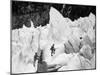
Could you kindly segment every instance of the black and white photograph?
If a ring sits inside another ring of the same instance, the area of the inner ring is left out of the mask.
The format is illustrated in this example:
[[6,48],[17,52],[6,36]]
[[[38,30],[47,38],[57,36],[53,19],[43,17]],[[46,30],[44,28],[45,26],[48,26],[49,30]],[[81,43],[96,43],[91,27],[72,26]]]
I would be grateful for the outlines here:
[[70,71],[70,72],[74,71],[91,70],[95,70],[96,68],[96,6],[94,5],[69,4],[65,3],[42,2],[18,0],[11,0],[11,17],[10,34],[11,38],[10,40],[11,44],[10,55],[10,66],[11,74],[28,74],[41,73],[60,72],[65,72]]

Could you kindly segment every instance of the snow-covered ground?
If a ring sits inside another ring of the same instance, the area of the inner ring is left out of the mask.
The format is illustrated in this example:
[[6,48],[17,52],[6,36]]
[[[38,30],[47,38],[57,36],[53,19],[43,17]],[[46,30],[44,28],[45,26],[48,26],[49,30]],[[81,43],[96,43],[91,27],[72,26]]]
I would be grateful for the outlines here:
[[[40,52],[42,49],[43,53],[43,62],[44,60],[47,64],[47,66],[52,66],[59,67],[58,71],[72,70],[85,69],[91,69],[95,68],[95,42],[96,44],[95,37],[96,39],[95,32],[95,15],[91,13],[90,14],[89,16],[85,17],[80,17],[79,19],[72,21],[68,18],[64,18],[55,8],[51,7],[50,12],[50,19],[49,24],[43,27],[39,26],[41,27],[34,28],[34,24],[31,20],[31,27],[29,28],[25,27],[25,25],[23,25],[23,28],[12,30],[12,73],[23,73],[36,72],[38,63],[35,63],[35,67],[33,64],[34,64],[34,56],[37,51],[37,53]],[[50,49],[53,44],[54,44],[55,52],[52,56],[51,54],[52,52]],[[49,67],[48,70],[46,71],[49,71]]]

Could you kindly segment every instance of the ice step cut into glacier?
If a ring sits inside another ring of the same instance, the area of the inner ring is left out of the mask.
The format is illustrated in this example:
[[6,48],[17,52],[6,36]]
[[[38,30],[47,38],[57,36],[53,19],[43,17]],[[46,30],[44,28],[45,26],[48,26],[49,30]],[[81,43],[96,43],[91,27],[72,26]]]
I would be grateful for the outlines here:
[[[91,69],[95,68],[95,46],[96,41],[95,38],[96,37],[95,34],[96,30],[95,29],[95,15],[91,13],[90,14],[89,16],[85,17],[81,17],[76,20],[72,21],[68,18],[64,18],[60,13],[60,12],[55,9],[56,8],[51,7],[49,15],[50,15],[50,19],[49,24],[43,27],[39,26],[41,27],[34,28],[34,24],[31,20],[31,26],[32,27],[28,28],[23,25],[23,28],[12,30],[12,73],[30,73],[39,71],[39,72],[51,71],[55,69],[57,69],[57,71],[75,70],[84,69]],[[41,51],[43,53],[42,60],[42,62],[45,62],[46,66],[42,65],[44,64],[39,63],[39,60],[34,59],[36,52],[39,57],[41,55]],[[42,68],[47,67],[45,70],[46,71],[41,70],[41,68],[44,69]],[[53,67],[55,68],[50,68]]]

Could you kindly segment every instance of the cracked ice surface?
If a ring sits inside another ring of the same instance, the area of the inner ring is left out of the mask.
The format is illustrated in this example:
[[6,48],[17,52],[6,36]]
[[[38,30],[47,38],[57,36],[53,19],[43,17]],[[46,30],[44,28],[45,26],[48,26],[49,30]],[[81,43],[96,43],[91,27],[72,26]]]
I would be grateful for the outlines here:
[[[37,46],[38,48],[37,40],[38,42],[37,36],[38,38],[38,34],[37,30],[36,30],[33,28],[28,28],[24,27],[21,29],[13,30],[12,33],[12,55],[13,55],[12,58],[12,72],[17,73],[22,73],[33,72],[34,71],[35,73],[35,68],[33,66],[33,57],[35,52],[37,52]],[[14,53],[16,52],[16,54],[13,54]],[[19,46],[20,48],[21,49],[18,48]],[[35,32],[37,33],[34,33]]]
[[[37,66],[38,64],[36,63],[37,65],[33,66],[34,61],[34,57],[35,53],[41,50],[43,50],[43,61],[45,61],[46,62],[48,66],[55,66],[55,69],[58,65],[59,67],[58,71],[72,70],[85,69],[91,69],[95,68],[95,36],[95,17],[91,12],[90,15],[87,17],[81,17],[78,19],[74,21],[72,21],[68,18],[64,18],[55,8],[51,7],[50,12],[50,23],[46,25],[48,26],[34,28],[33,25],[34,23],[31,22],[31,26],[32,27],[28,28],[23,25],[23,28],[12,30],[12,72],[15,73],[23,73],[36,72],[37,70]],[[55,52],[53,55],[54,56],[51,56],[51,52],[50,47],[51,49],[52,44],[54,44]],[[46,71],[49,71],[49,67],[48,70]]]

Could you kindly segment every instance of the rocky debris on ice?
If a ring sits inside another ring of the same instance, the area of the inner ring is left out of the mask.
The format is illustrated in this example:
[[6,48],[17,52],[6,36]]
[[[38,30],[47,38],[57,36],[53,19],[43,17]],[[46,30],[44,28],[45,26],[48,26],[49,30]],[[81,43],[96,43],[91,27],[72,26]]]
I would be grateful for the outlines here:
[[[34,67],[33,65],[34,61],[34,57],[35,53],[41,51],[39,50],[43,50],[43,61],[46,62],[46,63],[48,67],[48,72],[50,66],[55,66],[55,68],[59,67],[58,71],[70,70],[85,69],[90,69],[95,68],[95,47],[94,45],[96,41],[95,40],[95,17],[91,12],[90,15],[87,17],[81,17],[78,19],[74,21],[72,21],[68,18],[64,18],[55,8],[51,7],[50,12],[50,20],[49,24],[46,25],[48,26],[34,28],[33,25],[35,23],[31,22],[31,26],[32,27],[28,28],[23,25],[23,28],[19,29],[12,30],[12,72],[15,73],[35,72],[37,71],[38,62],[37,59]],[[54,44],[55,53],[51,56],[51,50],[50,50],[53,44]],[[41,69],[41,66],[40,67]]]

